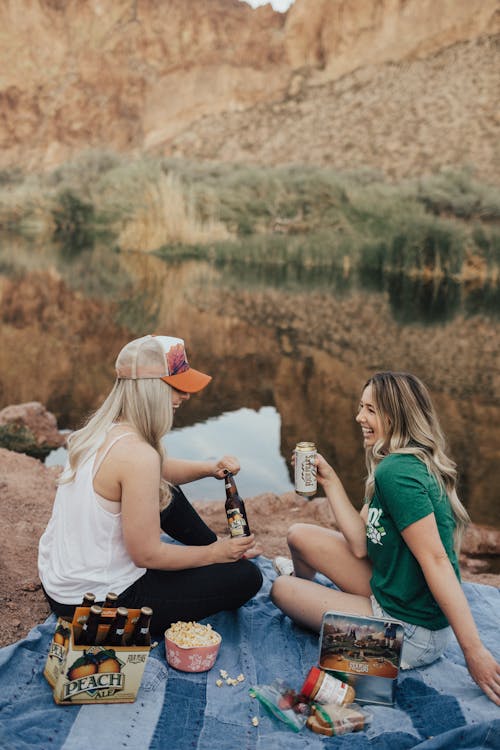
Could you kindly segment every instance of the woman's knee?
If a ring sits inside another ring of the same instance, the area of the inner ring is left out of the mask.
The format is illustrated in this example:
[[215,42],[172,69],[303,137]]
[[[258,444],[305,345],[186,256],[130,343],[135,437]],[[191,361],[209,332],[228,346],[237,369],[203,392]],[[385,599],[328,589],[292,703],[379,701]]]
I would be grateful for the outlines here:
[[310,533],[311,528],[315,528],[311,524],[301,523],[294,523],[289,528],[287,534],[287,544],[291,550],[300,550]]
[[307,550],[316,549],[319,541],[324,541],[326,535],[328,535],[328,540],[329,544],[335,544],[336,538],[344,538],[340,533],[314,524],[304,523],[294,523],[289,529],[287,535],[287,543],[292,553],[296,553],[300,556],[301,552],[307,552]]

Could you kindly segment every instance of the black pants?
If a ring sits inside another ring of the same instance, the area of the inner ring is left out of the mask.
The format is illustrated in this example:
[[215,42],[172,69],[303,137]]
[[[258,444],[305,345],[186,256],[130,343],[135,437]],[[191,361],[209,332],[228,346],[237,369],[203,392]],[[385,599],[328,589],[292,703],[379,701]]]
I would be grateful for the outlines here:
[[[196,568],[170,571],[148,569],[144,575],[119,595],[117,604],[131,609],[149,605],[154,611],[150,630],[159,637],[171,623],[179,620],[186,621],[199,620],[223,610],[236,609],[244,604],[258,592],[262,584],[262,575],[258,567],[247,559],[232,563],[214,564]],[[217,539],[216,535],[203,521],[179,487],[174,487],[171,503],[161,513],[161,529],[175,540],[187,545],[199,546],[211,544]],[[75,608],[80,602],[70,605],[60,604],[45,594],[51,608],[58,616],[71,619]]]

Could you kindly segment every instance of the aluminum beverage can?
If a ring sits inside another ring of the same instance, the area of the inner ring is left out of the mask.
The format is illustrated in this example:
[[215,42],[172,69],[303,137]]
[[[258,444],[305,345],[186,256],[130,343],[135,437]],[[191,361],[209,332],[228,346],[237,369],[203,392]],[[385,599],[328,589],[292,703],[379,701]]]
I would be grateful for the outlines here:
[[317,486],[315,459],[317,451],[314,442],[298,442],[295,448],[295,490],[297,494],[310,499],[317,493]]

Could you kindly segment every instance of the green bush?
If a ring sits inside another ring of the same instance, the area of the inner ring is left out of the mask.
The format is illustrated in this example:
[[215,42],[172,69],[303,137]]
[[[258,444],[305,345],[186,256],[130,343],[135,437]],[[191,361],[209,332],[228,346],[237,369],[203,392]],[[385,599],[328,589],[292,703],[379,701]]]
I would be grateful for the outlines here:
[[15,424],[8,424],[4,425],[0,425],[0,447],[4,448],[8,450],[26,454],[43,461],[53,448],[44,444],[38,444],[34,435],[27,427]]
[[54,239],[61,243],[66,255],[71,256],[78,255],[82,250],[92,248],[95,241],[95,225],[96,219],[94,206],[90,203],[83,200],[71,190],[64,190],[57,197],[59,206],[52,211],[55,225]]

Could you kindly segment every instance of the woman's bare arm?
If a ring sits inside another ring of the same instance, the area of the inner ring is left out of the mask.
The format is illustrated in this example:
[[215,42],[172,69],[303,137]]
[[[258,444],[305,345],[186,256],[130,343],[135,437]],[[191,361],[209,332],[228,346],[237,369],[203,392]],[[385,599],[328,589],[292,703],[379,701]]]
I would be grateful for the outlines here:
[[183,546],[162,542],[160,538],[161,531],[159,513],[160,458],[154,449],[144,443],[139,443],[134,446],[133,456],[122,451],[115,458],[121,486],[122,522],[125,545],[134,563],[139,567],[164,570],[177,570],[202,566],[215,563],[232,562],[239,560],[254,544],[254,536],[235,539],[227,537],[203,546]]
[[436,601],[448,620],[462,649],[471,676],[492,701],[500,706],[500,665],[482,643],[466,598],[441,541],[434,514],[431,514],[408,526],[402,533],[403,538],[420,565],[427,583]]
[[225,474],[225,470],[235,474],[239,472],[240,466],[238,460],[232,456],[224,456],[216,461],[193,461],[168,457],[164,462],[162,469],[162,477],[174,485],[181,485],[207,477],[213,477],[217,479],[222,479]]
[[366,530],[366,519],[367,509],[365,505],[360,512],[356,510],[349,499],[341,481],[335,471],[319,453],[316,460],[317,464],[317,478],[324,490],[330,506],[333,512],[337,526],[344,536],[353,554],[360,559],[367,556]]

